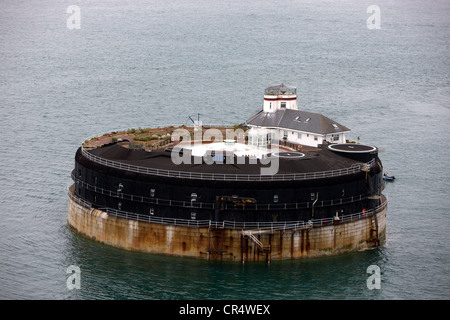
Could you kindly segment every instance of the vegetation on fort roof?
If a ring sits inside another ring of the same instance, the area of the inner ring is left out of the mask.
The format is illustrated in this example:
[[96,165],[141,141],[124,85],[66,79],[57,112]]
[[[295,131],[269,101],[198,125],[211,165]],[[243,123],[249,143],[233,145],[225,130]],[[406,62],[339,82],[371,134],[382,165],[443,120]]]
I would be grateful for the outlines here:
[[[194,126],[190,126],[182,125],[177,127],[172,126],[153,128],[128,128],[127,130],[119,131],[114,131],[86,140],[83,144],[83,146],[95,147],[110,143],[127,142],[129,148],[142,148],[150,150],[169,148],[172,143],[171,135],[177,129],[184,129],[189,131],[192,139],[194,136]],[[240,129],[246,130],[248,129],[241,124],[236,124],[232,126],[221,126],[223,127],[216,126],[213,128],[221,130],[224,135],[226,135],[226,130],[229,129],[235,130]],[[203,127],[203,132],[210,128],[208,127]]]

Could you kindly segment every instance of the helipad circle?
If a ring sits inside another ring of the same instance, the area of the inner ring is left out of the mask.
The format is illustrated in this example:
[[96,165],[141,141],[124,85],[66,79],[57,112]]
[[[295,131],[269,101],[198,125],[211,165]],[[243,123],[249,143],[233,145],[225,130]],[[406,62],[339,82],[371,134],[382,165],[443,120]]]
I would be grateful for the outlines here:
[[338,152],[357,153],[369,153],[377,150],[377,148],[373,146],[357,144],[348,143],[346,144],[333,144],[328,146],[328,149]]
[[272,153],[272,155],[277,157],[282,158],[294,159],[301,158],[305,156],[305,154],[303,153],[297,152],[284,151],[280,152],[276,152]]

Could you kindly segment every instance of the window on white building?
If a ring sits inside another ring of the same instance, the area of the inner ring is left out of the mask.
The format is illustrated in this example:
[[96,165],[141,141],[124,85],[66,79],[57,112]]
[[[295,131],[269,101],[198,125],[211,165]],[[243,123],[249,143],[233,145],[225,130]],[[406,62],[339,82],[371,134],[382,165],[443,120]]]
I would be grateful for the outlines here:
[[281,102],[281,108],[286,108],[286,102]]
[[300,133],[298,133],[298,139],[301,139],[302,138],[302,134]]

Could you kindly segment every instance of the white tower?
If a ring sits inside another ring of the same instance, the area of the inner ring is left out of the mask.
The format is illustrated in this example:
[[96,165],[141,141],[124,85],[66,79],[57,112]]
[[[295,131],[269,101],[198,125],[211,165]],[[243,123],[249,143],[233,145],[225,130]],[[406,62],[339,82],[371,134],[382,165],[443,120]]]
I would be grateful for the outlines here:
[[274,112],[280,109],[287,109],[298,110],[297,100],[296,87],[288,86],[283,84],[271,86],[265,89],[264,96],[263,112]]

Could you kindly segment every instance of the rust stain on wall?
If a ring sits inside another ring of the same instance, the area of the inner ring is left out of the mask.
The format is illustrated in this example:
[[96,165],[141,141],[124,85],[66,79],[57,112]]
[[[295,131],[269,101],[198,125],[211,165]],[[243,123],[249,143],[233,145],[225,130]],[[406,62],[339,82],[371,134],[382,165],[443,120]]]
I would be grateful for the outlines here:
[[[289,231],[284,232],[276,231],[272,234],[262,234],[258,236],[264,244],[270,244],[270,253],[262,253],[260,248],[243,235],[241,230],[232,230],[226,229],[213,231],[206,228],[199,228],[132,221],[127,219],[110,216],[105,212],[99,210],[87,208],[69,199],[67,223],[77,232],[84,236],[109,245],[126,249],[144,252],[216,260],[252,261],[292,259],[335,254],[348,251],[368,249],[372,247],[369,219],[361,219],[354,222],[317,228]],[[378,221],[378,233],[380,238],[384,238],[386,226],[386,213],[384,209],[377,215]]]

